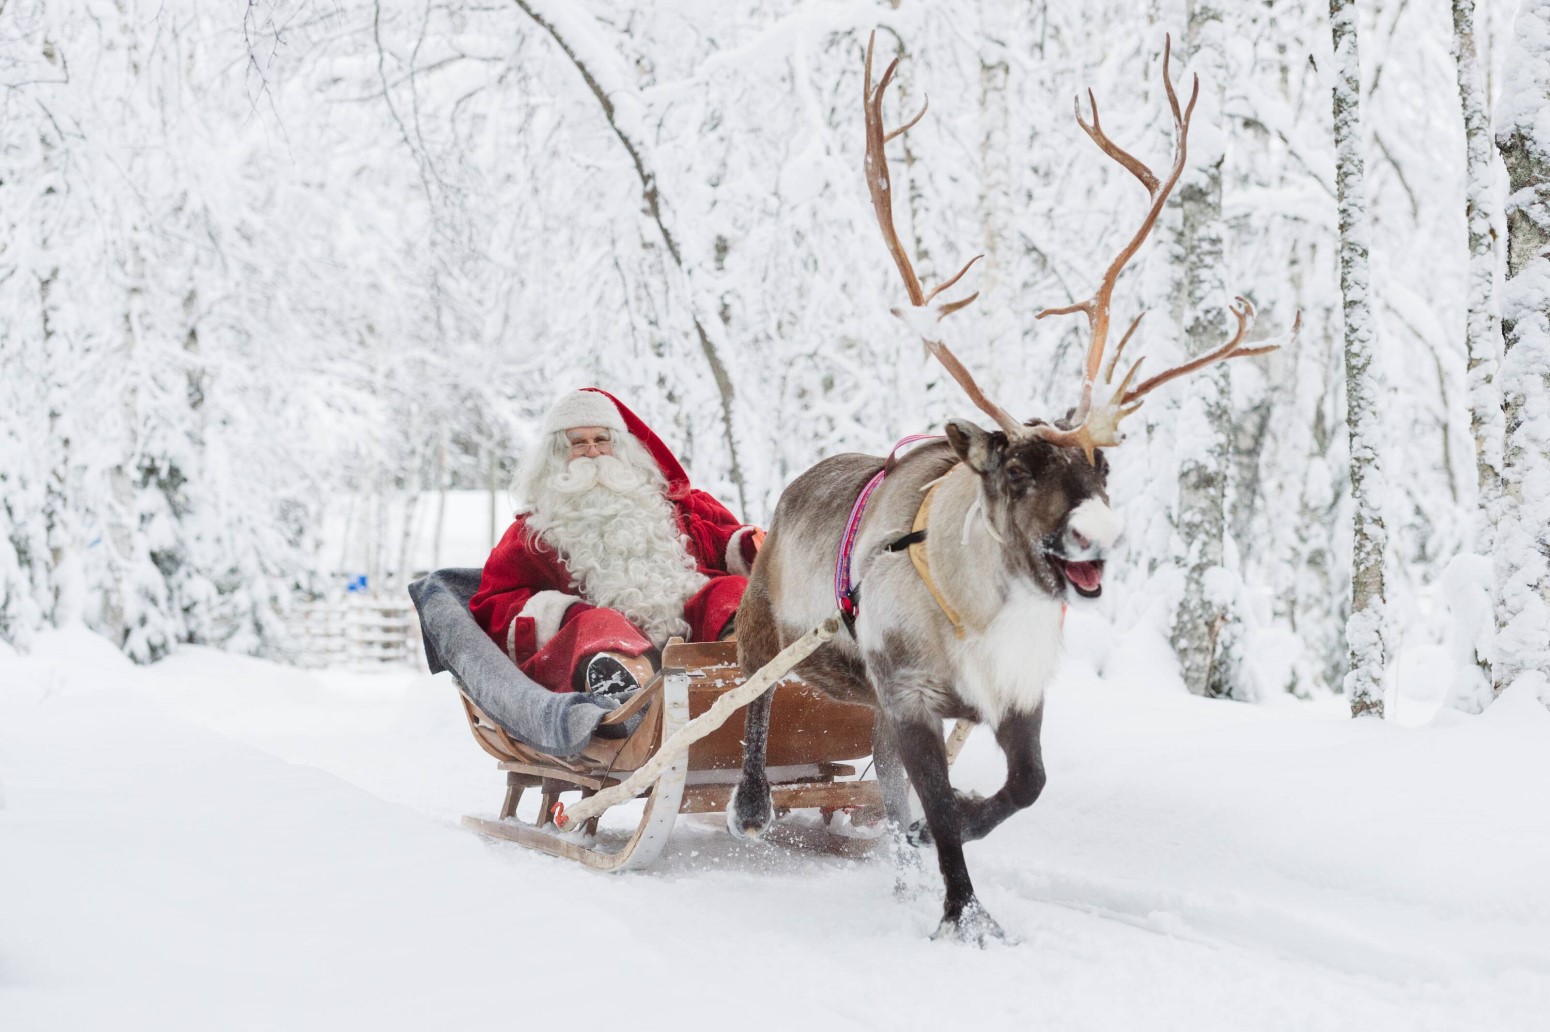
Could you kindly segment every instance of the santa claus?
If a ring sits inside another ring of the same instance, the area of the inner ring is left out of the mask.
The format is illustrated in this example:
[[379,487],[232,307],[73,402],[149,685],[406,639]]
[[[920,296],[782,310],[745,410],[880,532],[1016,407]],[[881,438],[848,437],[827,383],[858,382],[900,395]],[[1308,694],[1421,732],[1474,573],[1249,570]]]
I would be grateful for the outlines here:
[[521,467],[518,487],[528,511],[519,513],[485,564],[480,588],[469,603],[475,619],[529,677],[554,691],[621,692],[648,681],[661,646],[674,634],[696,642],[728,636],[762,532],[742,523],[709,494],[691,488],[683,468],[668,448],[633,412],[604,391],[590,388],[563,395],[546,414],[541,437]]

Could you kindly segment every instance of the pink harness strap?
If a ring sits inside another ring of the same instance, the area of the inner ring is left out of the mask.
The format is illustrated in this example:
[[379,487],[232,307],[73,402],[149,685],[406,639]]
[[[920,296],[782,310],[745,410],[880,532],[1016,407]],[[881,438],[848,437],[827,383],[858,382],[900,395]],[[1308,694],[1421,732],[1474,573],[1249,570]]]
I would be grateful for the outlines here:
[[895,454],[901,449],[920,441],[944,439],[944,435],[910,435],[899,441],[889,453],[881,470],[868,481],[855,502],[846,525],[836,562],[834,588],[837,605],[848,621],[853,621],[857,611],[855,599],[856,587],[852,579],[851,562],[853,547],[868,502],[873,492],[881,484],[892,465]]

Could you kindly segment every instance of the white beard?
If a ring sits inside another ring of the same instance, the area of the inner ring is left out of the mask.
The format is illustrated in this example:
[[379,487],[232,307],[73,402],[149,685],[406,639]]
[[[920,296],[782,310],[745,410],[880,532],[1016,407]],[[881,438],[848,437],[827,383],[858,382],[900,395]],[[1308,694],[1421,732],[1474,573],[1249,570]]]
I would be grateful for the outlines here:
[[683,604],[707,582],[689,553],[659,479],[612,456],[602,456],[595,459],[578,458],[552,475],[535,498],[529,524],[536,537],[558,551],[572,577],[572,587],[589,603],[620,611],[660,648],[673,634],[688,637],[690,627],[683,617]]

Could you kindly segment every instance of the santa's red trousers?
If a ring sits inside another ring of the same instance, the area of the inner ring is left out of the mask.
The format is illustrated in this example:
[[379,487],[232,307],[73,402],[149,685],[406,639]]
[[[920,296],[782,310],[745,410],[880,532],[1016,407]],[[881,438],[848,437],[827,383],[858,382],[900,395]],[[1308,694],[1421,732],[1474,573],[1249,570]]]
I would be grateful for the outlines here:
[[[639,656],[655,648],[651,641],[619,611],[606,608],[573,606],[558,632],[519,667],[530,678],[552,691],[568,693],[577,689],[587,662],[596,653],[607,651],[629,656]],[[725,575],[712,578],[684,604],[683,617],[690,626],[690,642],[718,641],[737,610],[747,582],[742,576]]]

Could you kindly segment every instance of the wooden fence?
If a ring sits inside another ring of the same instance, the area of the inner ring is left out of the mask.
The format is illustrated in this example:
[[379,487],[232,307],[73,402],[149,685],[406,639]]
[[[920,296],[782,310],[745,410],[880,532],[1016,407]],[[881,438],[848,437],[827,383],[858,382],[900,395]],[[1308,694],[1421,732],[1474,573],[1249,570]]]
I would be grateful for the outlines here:
[[302,605],[297,616],[296,636],[301,646],[303,664],[310,666],[420,665],[423,661],[418,620],[413,606],[407,597],[400,599],[375,596],[363,593],[350,593],[339,598],[320,600]]

